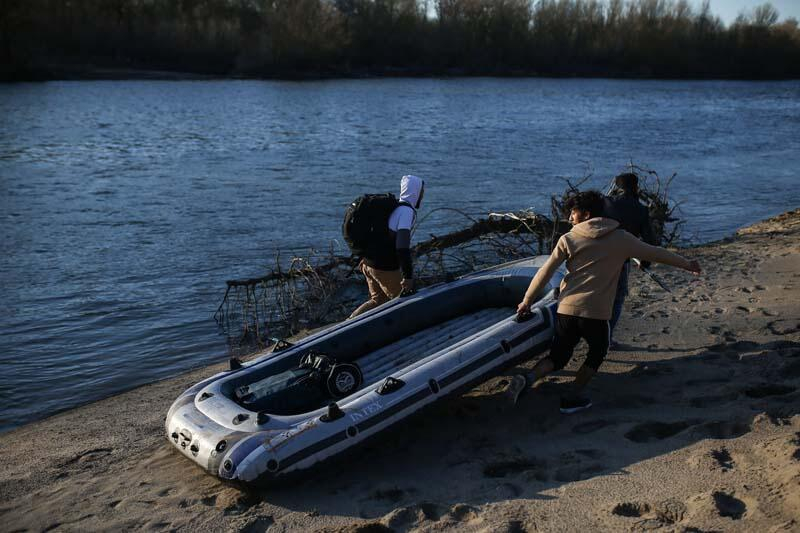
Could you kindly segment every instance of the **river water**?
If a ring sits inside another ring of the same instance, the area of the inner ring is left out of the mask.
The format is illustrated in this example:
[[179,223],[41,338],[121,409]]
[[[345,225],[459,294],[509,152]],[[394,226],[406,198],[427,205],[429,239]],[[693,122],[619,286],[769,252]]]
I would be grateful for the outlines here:
[[[229,278],[260,276],[279,250],[337,247],[343,207],[363,192],[396,190],[401,175],[412,172],[427,180],[423,215],[438,207],[455,207],[475,215],[532,207],[547,214],[550,195],[564,190],[564,179],[592,175],[587,184],[602,188],[631,161],[667,177],[677,172],[670,189],[686,221],[682,236],[688,242],[704,242],[731,234],[736,228],[800,205],[800,82],[715,82],[517,79],[390,79],[310,82],[208,81],[196,82],[118,81],[0,85],[0,293],[5,310],[0,330],[0,431],[226,357],[226,344],[212,318]],[[462,226],[465,220],[451,211],[439,210],[418,229],[420,239]]]

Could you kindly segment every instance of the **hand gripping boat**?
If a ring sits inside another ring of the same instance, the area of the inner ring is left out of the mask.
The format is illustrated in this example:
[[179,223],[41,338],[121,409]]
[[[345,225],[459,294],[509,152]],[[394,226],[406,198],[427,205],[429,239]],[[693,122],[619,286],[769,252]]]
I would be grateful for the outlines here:
[[552,338],[556,303],[555,290],[563,274],[558,271],[526,320],[518,322],[515,311],[534,274],[546,259],[545,255],[506,264],[421,290],[413,295],[395,299],[356,318],[332,326],[278,352],[271,353],[202,381],[184,392],[171,406],[165,422],[167,438],[180,452],[210,472],[226,480],[238,482],[270,481],[301,471],[354,446],[449,393],[470,388],[513,363],[546,350]]

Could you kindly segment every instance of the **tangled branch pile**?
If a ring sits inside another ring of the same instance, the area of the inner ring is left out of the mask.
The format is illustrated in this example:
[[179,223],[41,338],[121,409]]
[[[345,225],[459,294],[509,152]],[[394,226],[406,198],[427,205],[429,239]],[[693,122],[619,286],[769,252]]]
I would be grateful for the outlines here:
[[[214,317],[228,338],[230,349],[236,355],[265,347],[278,339],[344,319],[365,297],[357,257],[336,255],[332,248],[326,254],[312,249],[306,257],[294,257],[286,264],[278,254],[272,270],[262,277],[227,281],[227,289]],[[430,238],[416,245],[412,251],[415,261],[415,276],[419,286],[429,285],[508,261],[534,255],[549,253],[557,239],[570,228],[563,211],[563,204],[568,196],[575,193],[591,176],[586,176],[576,184],[567,181],[567,188],[560,198],[552,197],[550,217],[527,210],[505,213],[490,213],[485,218],[476,219],[457,209],[443,208],[464,221],[463,229]],[[638,174],[640,179],[640,199],[649,206],[654,233],[666,244],[677,239],[680,223],[672,216],[677,206],[669,204],[667,194],[673,176],[663,184],[656,172],[631,165],[629,170]],[[673,224],[670,233],[666,233],[667,224]],[[424,226],[426,216],[417,225]]]

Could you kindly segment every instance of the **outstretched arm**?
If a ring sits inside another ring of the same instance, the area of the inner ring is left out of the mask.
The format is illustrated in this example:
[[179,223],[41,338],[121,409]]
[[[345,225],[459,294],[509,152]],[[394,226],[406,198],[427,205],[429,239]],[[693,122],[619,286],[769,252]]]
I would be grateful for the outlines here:
[[543,266],[537,271],[528,288],[522,301],[518,306],[518,313],[526,312],[537,296],[550,280],[557,269],[567,258],[567,252],[566,245],[563,236],[558,242],[555,248]]
[[684,269],[697,275],[702,271],[698,261],[694,260],[690,260],[670,251],[660,247],[647,244],[626,233],[626,239],[629,250],[630,257],[635,257],[641,260],[655,262],[669,265]]

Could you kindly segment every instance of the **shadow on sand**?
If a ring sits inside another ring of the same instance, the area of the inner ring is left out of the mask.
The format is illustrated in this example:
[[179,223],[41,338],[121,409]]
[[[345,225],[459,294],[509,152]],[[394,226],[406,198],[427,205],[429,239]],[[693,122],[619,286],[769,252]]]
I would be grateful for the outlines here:
[[[742,341],[709,346],[694,354],[641,363],[626,373],[600,373],[590,387],[595,407],[574,415],[560,415],[557,403],[565,385],[558,376],[542,383],[512,408],[502,393],[508,380],[499,376],[463,396],[450,399],[430,407],[358,448],[343,459],[335,459],[288,486],[252,488],[241,501],[250,506],[264,501],[293,510],[379,520],[374,527],[404,530],[423,520],[467,520],[476,512],[471,504],[518,499],[553,499],[551,490],[563,484],[603,475],[626,476],[629,465],[687,447],[704,439],[732,439],[751,431],[755,417],[762,413],[775,424],[800,411],[800,343],[787,341],[761,343]],[[723,445],[713,452],[709,464],[724,468],[729,461]],[[614,512],[623,516],[639,516],[635,503],[621,501]],[[721,492],[714,498],[732,510],[742,503]],[[347,509],[341,506],[342,499],[330,496],[354,494]],[[582,361],[577,356],[568,368],[574,370]],[[679,514],[681,502],[673,502]]]

